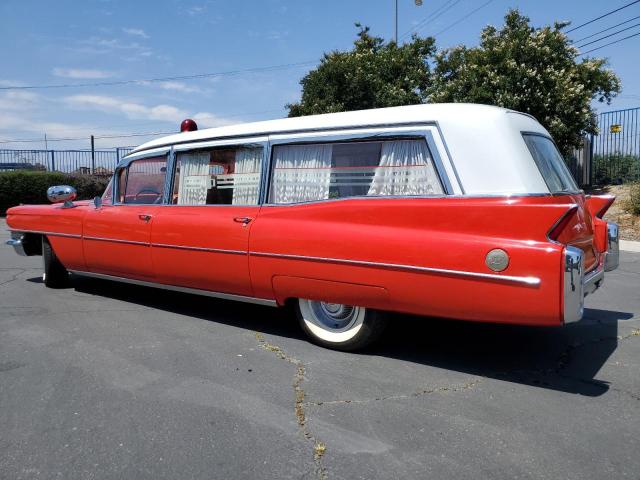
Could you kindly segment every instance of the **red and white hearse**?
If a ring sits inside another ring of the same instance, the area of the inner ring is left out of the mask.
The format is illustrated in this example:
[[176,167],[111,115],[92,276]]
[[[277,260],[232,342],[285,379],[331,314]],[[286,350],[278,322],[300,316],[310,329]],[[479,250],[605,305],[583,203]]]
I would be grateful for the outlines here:
[[141,145],[121,161],[105,194],[93,202],[75,202],[71,187],[53,187],[49,194],[55,205],[20,206],[8,210],[7,221],[18,253],[44,256],[45,284],[53,288],[66,284],[70,273],[275,306],[294,304],[303,329],[315,342],[332,348],[357,349],[379,336],[390,311],[478,321],[550,326],[577,322],[583,314],[583,298],[603,284],[604,272],[618,267],[618,227],[601,219],[615,198],[608,196],[586,196],[575,184],[548,132],[531,116],[502,108],[464,104],[435,104],[293,118],[195,131],[192,121],[183,122],[186,131]]

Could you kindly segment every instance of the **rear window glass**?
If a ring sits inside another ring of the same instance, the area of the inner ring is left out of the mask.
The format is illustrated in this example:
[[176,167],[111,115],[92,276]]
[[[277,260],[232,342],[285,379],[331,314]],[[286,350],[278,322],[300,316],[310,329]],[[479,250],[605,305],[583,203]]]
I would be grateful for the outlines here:
[[549,138],[541,135],[533,134],[523,134],[524,140],[539,170],[551,193],[571,192],[575,192],[579,191],[578,187],[574,180],[554,142]]

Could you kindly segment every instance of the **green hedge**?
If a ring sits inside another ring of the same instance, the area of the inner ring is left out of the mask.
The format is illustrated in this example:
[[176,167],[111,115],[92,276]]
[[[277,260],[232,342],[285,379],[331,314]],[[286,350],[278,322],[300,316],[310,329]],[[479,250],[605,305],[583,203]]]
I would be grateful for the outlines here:
[[4,215],[7,209],[20,204],[46,204],[50,203],[47,198],[46,191],[48,187],[56,185],[70,185],[77,189],[79,200],[86,199],[91,199],[102,194],[111,177],[79,175],[71,175],[58,172],[14,171],[0,173],[0,215]]

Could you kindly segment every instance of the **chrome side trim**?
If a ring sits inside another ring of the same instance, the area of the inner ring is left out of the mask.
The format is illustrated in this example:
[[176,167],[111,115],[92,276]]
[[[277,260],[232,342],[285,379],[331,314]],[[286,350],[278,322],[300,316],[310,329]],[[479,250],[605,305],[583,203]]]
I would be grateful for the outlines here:
[[160,248],[168,248],[184,250],[199,251],[215,253],[219,253],[241,255],[247,255],[248,251],[219,249],[202,247],[184,246],[180,245],[166,244],[152,243],[150,246]]
[[485,279],[496,281],[534,286],[540,285],[541,281],[538,277],[530,277],[512,276],[456,270],[427,267],[366,261],[306,256],[260,252],[248,252],[252,256],[279,258],[298,260],[304,260],[327,263],[333,263],[351,265],[366,267],[373,267],[397,270],[402,270],[414,272],[427,273]]
[[177,286],[128,278],[90,272],[71,270],[70,273],[77,275],[106,280],[115,281],[137,285],[163,289],[185,293],[211,297],[228,300],[238,301],[274,307],[278,306],[275,300],[252,297],[211,291],[199,289]]
[[150,242],[142,242],[138,241],[126,240],[110,238],[98,237],[84,236],[83,238],[84,240],[101,241],[126,244],[146,246],[151,246]]
[[618,225],[613,222],[607,222],[607,233],[608,247],[606,253],[604,271],[611,271],[617,269],[619,265],[619,232]]
[[564,297],[563,320],[565,324],[577,322],[582,318],[584,306],[583,281],[584,267],[584,254],[582,250],[571,246],[566,246],[564,253],[564,271],[563,275]]
[[50,236],[55,236],[73,238],[78,238],[78,239],[82,238],[82,236],[78,234],[70,234],[54,232],[46,231],[29,230],[25,230],[21,229],[22,230],[10,230],[13,232],[17,232],[32,233],[45,235]]

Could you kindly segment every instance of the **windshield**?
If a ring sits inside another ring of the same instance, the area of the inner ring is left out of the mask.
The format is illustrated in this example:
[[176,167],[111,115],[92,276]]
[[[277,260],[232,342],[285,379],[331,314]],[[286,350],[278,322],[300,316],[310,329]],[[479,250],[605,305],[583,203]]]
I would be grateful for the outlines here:
[[113,179],[111,179],[108,184],[102,196],[102,203],[105,204],[111,204],[112,202],[113,191],[112,189]]
[[574,193],[580,191],[567,167],[561,155],[553,141],[549,138],[538,134],[523,134],[524,139],[531,154],[541,174],[551,193],[556,193],[569,192]]

